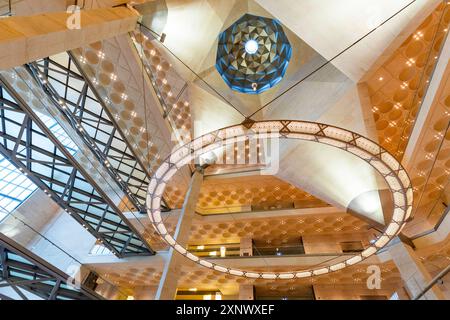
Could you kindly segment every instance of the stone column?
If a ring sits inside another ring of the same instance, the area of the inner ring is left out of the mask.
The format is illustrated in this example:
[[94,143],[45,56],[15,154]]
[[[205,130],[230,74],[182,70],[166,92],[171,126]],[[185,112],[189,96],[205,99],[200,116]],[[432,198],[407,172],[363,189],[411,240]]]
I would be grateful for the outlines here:
[[[410,246],[400,241],[389,248],[389,252],[398,269],[399,270],[409,296],[413,298],[419,294],[428,284],[433,279],[413,250]],[[440,289],[435,286],[429,290],[421,299],[426,300],[441,300],[445,299],[443,294]]]
[[410,300],[410,298],[407,291],[404,287],[400,287],[402,288],[399,288],[396,292],[398,296],[399,300]]
[[253,254],[253,243],[252,238],[241,238],[240,241],[240,256],[252,256]]
[[252,285],[240,285],[239,288],[239,300],[254,300],[254,286]]
[[[181,245],[186,246],[187,242],[189,238],[192,221],[195,215],[195,210],[203,180],[203,168],[198,167],[193,174],[190,183],[189,188],[186,194],[182,209],[174,235],[174,237]],[[171,300],[175,298],[177,288],[178,280],[183,264],[187,259],[177,252],[172,248],[170,248],[168,258],[165,265],[157,292],[155,298],[157,300]]]

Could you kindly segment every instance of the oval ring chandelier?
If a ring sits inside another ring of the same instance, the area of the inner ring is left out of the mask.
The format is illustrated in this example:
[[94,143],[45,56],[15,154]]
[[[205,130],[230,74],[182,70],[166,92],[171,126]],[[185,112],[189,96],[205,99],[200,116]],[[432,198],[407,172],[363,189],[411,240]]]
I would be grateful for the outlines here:
[[[304,278],[336,271],[360,262],[374,254],[400,233],[412,211],[413,192],[410,180],[406,171],[396,159],[378,144],[356,133],[340,128],[324,124],[304,121],[290,120],[271,120],[267,121],[258,121],[247,125],[241,124],[217,130],[197,138],[175,150],[160,166],[156,171],[149,184],[147,196],[147,212],[154,228],[171,247],[187,258],[203,266],[223,273],[250,278],[275,279],[283,279]],[[248,138],[271,139],[275,138],[286,139],[295,139],[328,145],[350,153],[358,157],[373,167],[385,180],[392,194],[393,204],[392,219],[384,230],[368,248],[358,254],[352,256],[344,261],[311,269],[289,271],[285,272],[263,272],[247,270],[241,270],[217,264],[201,258],[191,253],[171,236],[167,230],[161,215],[161,200],[167,183],[180,168],[201,156],[228,145],[237,141],[243,141]]]

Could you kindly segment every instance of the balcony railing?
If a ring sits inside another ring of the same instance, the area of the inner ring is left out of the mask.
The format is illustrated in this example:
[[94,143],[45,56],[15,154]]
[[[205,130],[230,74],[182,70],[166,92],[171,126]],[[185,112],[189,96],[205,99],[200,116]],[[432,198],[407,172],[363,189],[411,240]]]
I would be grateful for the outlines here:
[[232,259],[237,258],[247,258],[270,257],[301,256],[306,256],[310,257],[317,256],[322,256],[326,257],[333,256],[338,256],[351,255],[356,252],[360,252],[361,250],[348,251],[342,252],[306,253],[305,248],[303,244],[298,244],[274,246],[270,246],[252,245],[252,256],[247,256],[241,255],[240,244],[238,243],[230,243],[228,244],[219,244],[197,245],[188,245],[188,251],[200,257],[206,257],[210,259],[219,259],[228,258]]

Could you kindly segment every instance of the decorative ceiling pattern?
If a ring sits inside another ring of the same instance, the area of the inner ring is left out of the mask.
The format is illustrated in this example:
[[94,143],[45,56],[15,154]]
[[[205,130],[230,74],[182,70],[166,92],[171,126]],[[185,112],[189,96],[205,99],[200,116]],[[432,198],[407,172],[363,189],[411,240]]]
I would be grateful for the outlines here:
[[[314,197],[308,193],[274,176],[263,175],[255,176],[257,175],[232,179],[208,179],[204,180],[200,193],[199,200],[197,207],[197,212],[203,214],[234,212],[242,212],[252,210],[267,210],[289,208],[300,208],[323,207],[328,206],[327,203]],[[182,208],[187,189],[186,185],[177,183],[180,180],[175,177],[168,183],[165,192],[165,199],[170,208]],[[215,166],[223,169],[230,168],[229,165]],[[248,168],[248,165],[242,165],[241,169]],[[230,167],[235,169],[238,165],[234,165]]]
[[185,196],[188,189],[188,184],[184,183],[179,183],[182,178],[180,172],[177,172],[173,178],[168,182],[166,189],[164,193],[164,198],[169,207],[173,209],[176,208],[182,208]]
[[117,123],[126,136],[137,150],[137,154],[141,157],[141,161],[149,164],[147,169],[152,172],[158,167],[161,157],[169,152],[169,147],[163,136],[159,131],[160,126],[153,123],[151,118],[147,120],[151,122],[145,125],[145,117],[141,110],[137,109],[136,105],[142,103],[143,96],[139,92],[137,83],[134,89],[131,83],[132,79],[129,74],[121,77],[123,70],[119,67],[124,58],[121,58],[117,56],[121,51],[119,44],[115,43],[115,38],[103,41],[94,43],[84,48],[73,51],[83,70],[95,86],[95,88],[104,99],[104,103],[109,109],[113,115]]
[[248,219],[223,221],[218,223],[204,222],[200,221],[193,224],[191,230],[190,243],[195,244],[220,243],[228,243],[239,242],[242,237],[251,237],[257,245],[277,245],[297,243],[298,245],[301,236],[312,235],[331,235],[351,233],[362,233],[367,232],[370,227],[367,223],[357,218],[345,213],[339,214],[329,214],[308,216],[265,218]]
[[[181,274],[178,287],[186,289],[190,288],[205,289],[218,289],[223,292],[236,291],[239,284],[251,284],[258,288],[264,288],[264,292],[276,296],[281,295],[296,296],[304,285],[349,285],[356,286],[365,284],[370,273],[367,273],[367,264],[362,263],[336,272],[318,277],[278,281],[259,279],[251,279],[236,277],[201,267],[187,260]],[[145,287],[156,292],[162,272],[158,266],[147,266],[139,268],[127,267],[125,272],[114,271],[107,267],[96,264],[95,269],[102,277],[126,290],[132,295],[134,289]],[[431,274],[435,274],[447,266],[450,259],[450,242],[446,241],[443,246],[434,246],[429,250],[420,250],[427,253],[421,255],[420,259]],[[395,292],[395,288],[404,285],[400,274],[392,260],[379,265],[381,270],[382,289],[392,288]],[[284,268],[271,268],[275,272],[284,272]],[[260,268],[261,272],[267,268]]]
[[249,14],[245,14],[219,35],[219,41],[217,50],[216,65],[217,70],[230,88],[239,92],[251,94],[258,94],[267,90],[276,85],[284,76],[292,54],[292,48],[278,20]]
[[142,30],[136,30],[130,35],[140,56],[159,99],[164,110],[164,112],[176,136],[175,138],[182,143],[188,142],[192,136],[191,130],[192,130],[191,112],[189,103],[185,98],[184,92],[186,88],[182,83],[179,76],[164,56],[165,49],[159,41],[153,38],[149,38]]
[[423,22],[402,44],[373,75],[367,82],[372,106],[372,110],[378,134],[379,142],[383,147],[398,158],[402,158],[418,112],[427,89],[430,77],[433,71],[450,22],[450,11],[443,2]]
[[[252,279],[238,278],[226,274],[220,275],[218,272],[210,270],[186,270],[180,276],[179,285],[188,288],[192,287],[203,288],[215,288],[235,286],[238,284],[252,284],[256,286],[260,285],[270,288],[273,292],[291,290],[290,287],[298,285],[313,284],[364,284],[370,274],[366,272],[366,266],[363,264],[358,266],[352,266],[347,270],[341,270],[331,274],[318,277],[314,277],[307,279],[295,279],[280,281],[258,279],[256,280]],[[385,284],[400,285],[402,281],[397,269],[392,261],[381,265],[381,276],[382,280]],[[274,272],[285,272],[287,268],[272,268]],[[266,271],[266,268],[260,268],[259,271]]]
[[[448,237],[440,242],[427,247],[422,248],[417,251],[419,258],[429,273],[430,273],[431,277],[435,277],[439,273],[449,266],[450,262],[450,238]],[[450,293],[450,274],[448,273],[440,279],[442,281],[437,283],[437,286],[448,298]]]
[[[218,289],[225,293],[238,291],[238,286],[244,284],[250,284],[260,287],[264,287],[270,290],[271,294],[277,295],[282,293],[291,295],[295,295],[296,291],[300,290],[299,286],[324,284],[343,285],[347,284],[352,285],[365,284],[371,273],[367,273],[366,265],[352,266],[334,273],[306,279],[295,279],[279,281],[256,279],[237,278],[233,276],[202,268],[188,261],[179,275],[178,288],[214,289]],[[111,271],[98,265],[94,267],[102,277],[119,286],[131,291],[136,288],[144,287],[148,287],[147,290],[156,290],[162,273],[158,268],[147,267],[143,268],[130,268],[125,272],[109,272]],[[394,288],[402,285],[402,280],[398,271],[393,262],[391,261],[379,265],[381,269],[381,279],[384,287]],[[282,272],[286,270],[278,268],[276,272]]]
[[[300,286],[309,285],[350,285],[355,286],[365,284],[370,273],[367,273],[367,264],[362,263],[330,274],[304,279],[294,279],[279,281],[242,278],[220,273],[213,270],[203,268],[187,260],[181,274],[178,287],[186,289],[190,288],[205,289],[218,289],[224,292],[237,290],[237,286],[243,284],[251,284],[258,288],[265,288],[265,292],[274,295],[282,295],[293,296],[297,294],[297,290],[301,290]],[[101,276],[115,284],[132,292],[135,288],[145,287],[149,290],[156,290],[162,273],[159,267],[146,266],[141,268],[129,268],[123,272],[116,272],[105,266],[95,265],[95,269]],[[434,245],[428,248],[421,248],[420,259],[432,276],[447,266],[450,259],[450,242],[444,241],[443,245]],[[394,262],[391,260],[380,264],[383,288],[395,288],[403,285],[403,281]],[[284,268],[271,268],[275,272],[284,272]],[[259,270],[264,271],[265,267]]]
[[448,65],[441,81],[441,85],[437,92],[433,102],[432,109],[425,123],[421,140],[418,140],[414,154],[409,164],[413,187],[415,201],[413,206],[414,210],[414,221],[406,228],[409,229],[421,221],[428,221],[433,224],[437,222],[445,210],[444,205],[448,205],[450,173],[450,65]]
[[[154,110],[158,110],[147,90],[141,89],[144,84],[134,77],[132,73],[131,62],[127,60],[124,49],[121,45],[121,39],[114,38],[94,43],[86,47],[72,51],[75,58],[80,62],[80,66],[93,85],[114,118],[117,124],[129,141],[140,159],[146,166],[147,173],[151,174],[156,170],[164,157],[168,154],[173,143],[170,138],[164,132],[164,124],[162,116],[159,118],[154,116]],[[187,185],[181,172],[172,179],[171,183],[177,185],[179,189],[186,190]],[[170,193],[165,195],[168,207],[178,207],[177,199],[173,200]],[[143,108],[145,100],[147,108]],[[141,91],[145,91],[145,98]]]
[[280,209],[284,208],[321,207],[327,206],[327,204],[294,186],[274,176],[262,175],[251,176],[227,179],[209,179],[204,181],[200,193],[197,212],[202,213],[207,213],[212,211],[223,210],[222,212],[239,211]]
[[[230,215],[225,216],[218,221],[211,220],[206,217],[197,216],[194,221],[191,228],[189,243],[194,245],[234,243],[239,243],[241,238],[248,237],[252,238],[256,245],[265,246],[274,246],[286,244],[299,244],[300,237],[312,235],[326,235],[330,237],[340,235],[359,234],[362,239],[366,240],[372,236],[370,233],[370,227],[365,221],[346,213],[328,213],[326,214],[314,214],[302,216],[287,216],[279,215],[267,217],[262,216],[244,219]],[[144,236],[155,250],[164,250],[168,248],[167,244],[152,227],[149,221],[144,220],[145,229]],[[173,234],[178,220],[178,215],[170,215],[163,218],[170,234]]]
[[[168,122],[172,130],[171,139],[173,142],[183,144],[191,140],[193,131],[190,106],[187,96],[186,85],[166,58],[166,50],[160,42],[153,37],[149,37],[150,33],[141,28],[137,28],[134,32],[130,34],[131,39],[141,60],[145,67],[146,72],[155,91],[157,97],[163,109],[163,116]],[[164,195],[164,199],[170,208],[181,208],[187,191],[187,184],[183,180],[183,174],[177,173],[169,183]]]
[[433,276],[444,269],[449,265],[450,261],[450,241],[445,241],[444,239],[444,243],[440,246],[438,246],[437,250],[424,250],[424,254],[419,258],[423,263],[427,269]]
[[146,286],[157,286],[159,283],[162,274],[162,270],[158,270],[152,267],[140,268],[130,268],[125,272],[104,272],[102,267],[100,266],[95,268],[101,272],[105,275],[105,279],[114,284],[127,289],[131,289],[135,287]]

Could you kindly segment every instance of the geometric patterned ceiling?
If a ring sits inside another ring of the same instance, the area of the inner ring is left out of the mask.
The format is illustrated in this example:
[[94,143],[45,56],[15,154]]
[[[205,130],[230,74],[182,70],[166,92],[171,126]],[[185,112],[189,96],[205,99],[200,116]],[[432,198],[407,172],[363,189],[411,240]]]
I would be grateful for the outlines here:
[[439,5],[391,55],[378,69],[373,72],[371,77],[366,81],[372,109],[379,141],[384,148],[395,155],[398,159],[402,158],[412,130],[431,75],[437,62],[435,58],[439,53],[446,35],[445,29],[450,25],[450,10],[444,11],[445,5]]
[[[281,81],[287,68],[292,52],[292,48],[278,21],[254,15],[246,14],[219,35],[219,42],[217,51],[216,68],[230,88],[239,92],[251,94],[258,94],[271,88]],[[249,45],[253,45],[252,51],[248,49]]]

